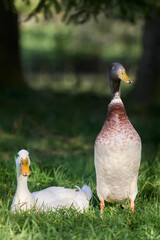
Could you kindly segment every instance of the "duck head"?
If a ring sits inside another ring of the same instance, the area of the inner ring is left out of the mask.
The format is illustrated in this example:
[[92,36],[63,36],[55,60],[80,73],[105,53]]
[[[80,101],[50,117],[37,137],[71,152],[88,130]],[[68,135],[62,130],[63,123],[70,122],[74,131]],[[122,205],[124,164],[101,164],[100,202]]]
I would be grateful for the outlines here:
[[109,71],[109,79],[112,93],[113,97],[115,95],[119,96],[120,94],[120,81],[122,81],[126,83],[131,84],[132,82],[132,81],[128,76],[126,73],[125,69],[122,64],[118,63],[119,62],[115,62],[111,64]]
[[17,172],[18,175],[23,175],[21,176],[28,177],[30,174],[30,168],[29,170],[30,160],[29,155],[28,151],[27,151],[23,149],[18,152],[18,156],[16,160]]
[[132,83],[131,79],[127,76],[125,69],[122,64],[115,62],[116,63],[112,63],[110,67],[109,74],[109,78],[113,80],[120,80],[126,83],[127,83],[131,84]]

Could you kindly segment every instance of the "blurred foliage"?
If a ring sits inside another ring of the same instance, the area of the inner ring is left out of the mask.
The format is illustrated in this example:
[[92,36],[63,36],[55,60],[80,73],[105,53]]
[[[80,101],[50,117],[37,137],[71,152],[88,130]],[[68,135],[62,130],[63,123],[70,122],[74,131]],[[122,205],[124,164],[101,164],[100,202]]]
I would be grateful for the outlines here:
[[134,22],[139,18],[143,17],[148,18],[150,17],[150,13],[154,11],[160,14],[160,3],[158,0],[154,1],[142,0],[143,1],[135,0],[104,0],[86,0],[81,0],[83,1],[75,0],[77,1],[67,0],[69,1],[62,0],[62,5],[66,6],[65,7],[65,12],[64,19],[68,19],[69,21],[73,21],[77,23],[83,23],[90,19],[90,17],[95,17],[93,18],[97,19],[97,16],[103,13],[105,17],[110,18],[120,18],[124,20],[128,20],[132,22]]
[[[53,7],[57,13],[63,12],[64,20],[70,21],[74,21],[76,23],[83,23],[87,21],[92,17],[97,18],[99,14],[103,13],[105,17],[110,18],[120,18],[124,20],[128,20],[133,22],[141,17],[145,18],[149,18],[153,11],[160,15],[160,2],[157,0],[153,1],[149,0],[129,0],[131,1],[125,0],[97,0],[43,0],[39,0],[37,3],[29,13],[27,19],[28,19],[37,14],[43,11],[45,18],[51,18],[53,11]],[[32,1],[28,0],[22,0],[27,5],[32,4]]]

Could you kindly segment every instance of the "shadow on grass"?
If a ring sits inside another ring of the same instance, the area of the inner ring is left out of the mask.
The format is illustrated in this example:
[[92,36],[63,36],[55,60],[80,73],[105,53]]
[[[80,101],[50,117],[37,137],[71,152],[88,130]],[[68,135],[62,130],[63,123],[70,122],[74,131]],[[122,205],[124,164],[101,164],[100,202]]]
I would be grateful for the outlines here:
[[[67,148],[67,144],[74,145],[75,149],[81,151],[80,147],[83,149],[88,146],[80,146],[77,141],[74,141],[77,137],[89,143],[88,144],[93,146],[95,137],[101,128],[106,116],[107,110],[107,106],[110,100],[103,96],[98,96],[92,93],[74,94],[63,92],[59,93],[52,91],[42,91],[28,90],[24,91],[0,92],[0,112],[1,116],[0,120],[1,136],[1,145],[4,151],[14,149],[13,138],[18,150],[24,143],[24,147],[28,147],[27,142],[35,140],[40,144],[40,142],[47,139],[47,146],[54,149],[54,145],[51,138],[55,137],[57,141],[56,142],[57,147],[61,144],[61,140],[65,142],[63,149]],[[130,120],[140,135],[144,143],[152,142],[153,145],[158,145],[160,133],[158,127],[158,123],[159,113],[151,109],[147,112],[145,112],[141,109],[137,111],[137,106],[130,102],[125,97],[124,102]],[[3,141],[6,137],[7,144]]]

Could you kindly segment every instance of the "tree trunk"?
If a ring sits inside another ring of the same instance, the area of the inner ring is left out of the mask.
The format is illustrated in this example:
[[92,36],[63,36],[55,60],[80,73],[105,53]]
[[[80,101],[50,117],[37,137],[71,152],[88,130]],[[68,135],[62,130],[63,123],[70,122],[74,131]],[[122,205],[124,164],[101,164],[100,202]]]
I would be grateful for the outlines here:
[[143,53],[137,76],[137,80],[136,85],[133,91],[134,96],[139,103],[139,104],[146,105],[160,105],[160,99],[159,95],[160,89],[160,18],[154,14],[153,14],[151,18],[151,20],[147,20],[145,23],[144,29],[143,40],[142,45],[143,43]]
[[13,4],[13,0],[1,0],[0,3],[0,89],[9,89],[18,88],[24,85],[24,81],[21,69],[20,61],[19,44],[18,39],[19,41],[19,34],[18,27],[17,16],[16,12],[11,9],[11,7]]

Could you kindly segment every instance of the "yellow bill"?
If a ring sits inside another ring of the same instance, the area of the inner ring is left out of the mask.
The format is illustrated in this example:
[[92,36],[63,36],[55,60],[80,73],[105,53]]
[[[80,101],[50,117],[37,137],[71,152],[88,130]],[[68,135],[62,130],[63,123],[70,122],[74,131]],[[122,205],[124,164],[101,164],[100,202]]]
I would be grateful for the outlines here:
[[126,70],[120,70],[118,74],[119,80],[120,78],[123,82],[131,84],[132,82],[132,81],[128,76],[125,71]]
[[21,175],[25,176],[29,176],[30,174],[29,166],[29,162],[28,158],[23,159],[22,157],[21,160],[21,165],[20,163],[21,169]]

